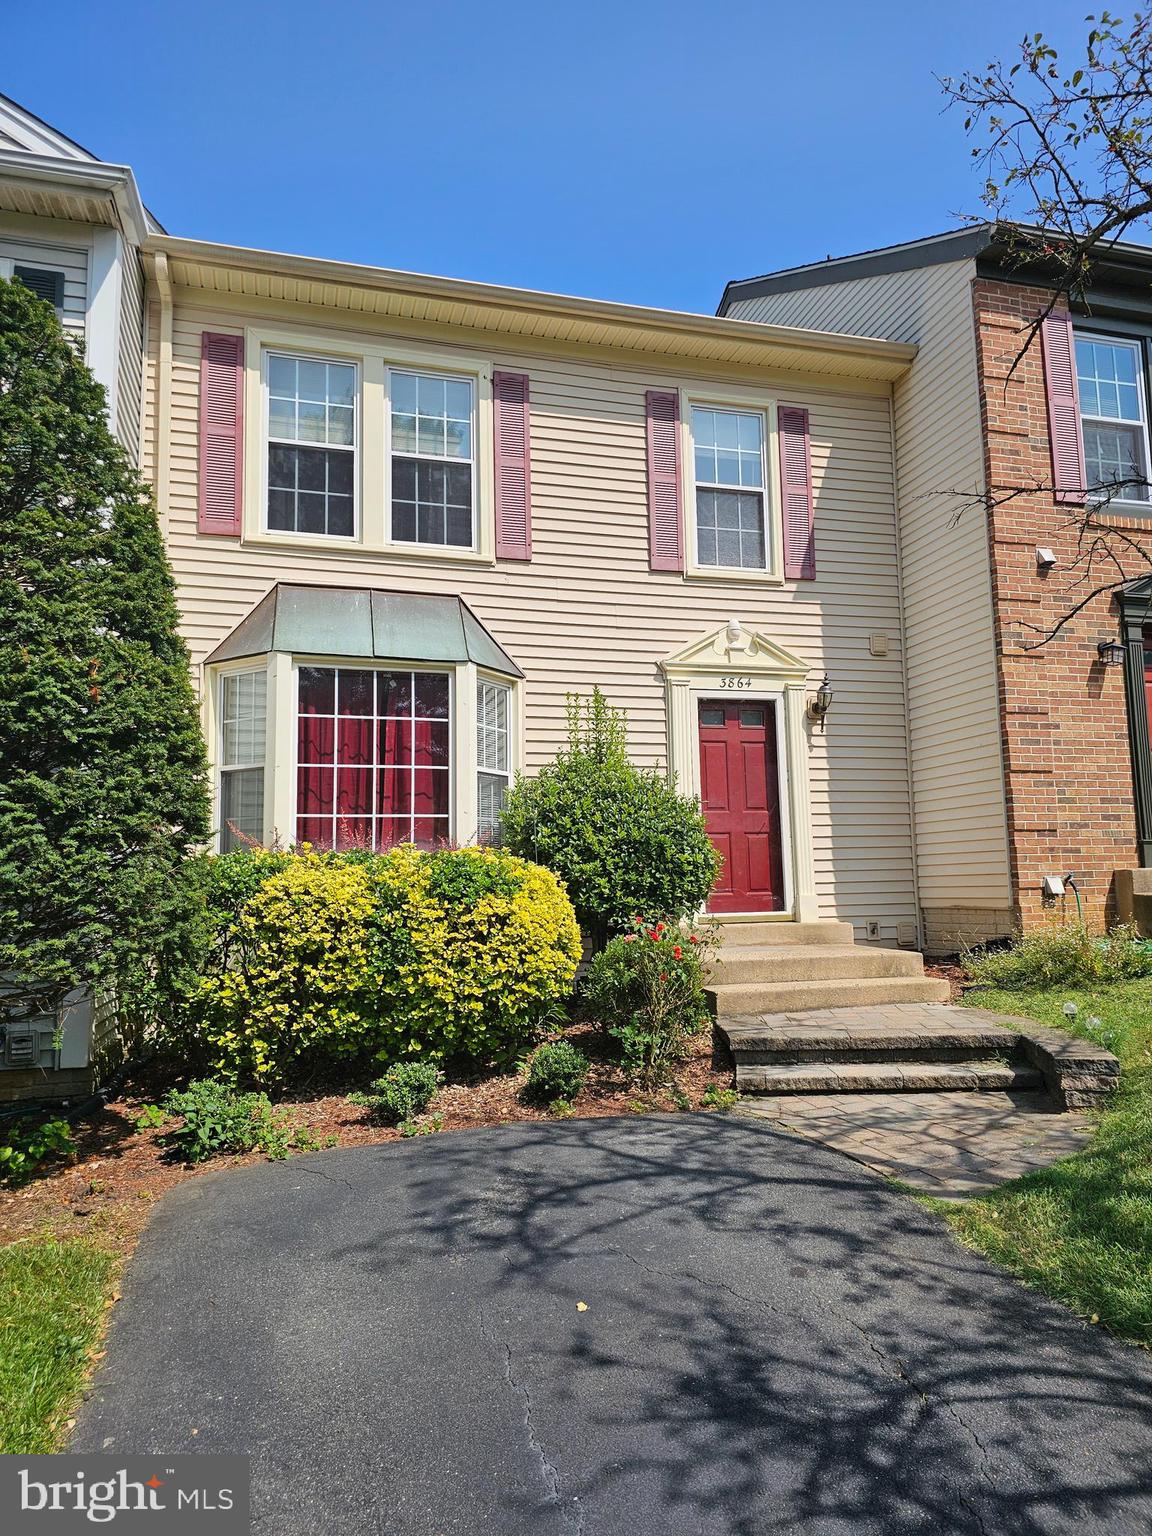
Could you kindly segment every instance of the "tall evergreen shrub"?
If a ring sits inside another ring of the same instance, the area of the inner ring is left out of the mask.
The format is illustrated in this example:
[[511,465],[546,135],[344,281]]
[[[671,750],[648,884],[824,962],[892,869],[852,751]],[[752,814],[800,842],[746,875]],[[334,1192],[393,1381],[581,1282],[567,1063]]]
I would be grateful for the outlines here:
[[18,283],[0,280],[0,977],[21,985],[0,998],[0,1019],[53,1006],[73,985],[115,983],[145,990],[180,958],[189,940],[192,898],[183,860],[210,829],[205,757],[185,646],[179,636],[174,588],[151,498],[107,425],[105,394],[64,334],[52,308]]

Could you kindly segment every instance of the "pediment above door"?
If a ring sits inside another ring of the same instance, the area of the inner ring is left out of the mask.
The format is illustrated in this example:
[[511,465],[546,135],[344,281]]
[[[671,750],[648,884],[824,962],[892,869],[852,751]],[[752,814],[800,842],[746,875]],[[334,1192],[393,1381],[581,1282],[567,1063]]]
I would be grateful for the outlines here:
[[760,632],[745,629],[737,619],[694,641],[661,661],[660,668],[668,678],[686,678],[724,674],[736,671],[780,683],[803,683],[812,669],[809,663]]

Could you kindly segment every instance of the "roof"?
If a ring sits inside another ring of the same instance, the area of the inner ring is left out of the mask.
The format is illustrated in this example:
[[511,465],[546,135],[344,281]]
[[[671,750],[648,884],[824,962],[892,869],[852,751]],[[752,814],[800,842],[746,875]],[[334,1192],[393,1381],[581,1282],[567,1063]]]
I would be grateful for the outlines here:
[[382,658],[395,661],[461,663],[466,661],[517,678],[524,674],[462,600],[454,596],[282,583],[276,584],[207,659],[210,664],[277,652],[345,658]]
[[174,285],[218,293],[326,307],[356,314],[427,321],[537,340],[609,347],[665,356],[887,380],[898,378],[912,362],[917,348],[904,343],[617,303],[158,235],[147,242],[146,250],[165,256]]
[[[1006,260],[1009,254],[1004,224],[983,222],[911,241],[728,282],[716,312],[723,316],[731,303],[768,295],[813,289],[834,283],[911,270],[972,258],[994,275],[1028,282],[1044,275],[1042,259],[1024,262]],[[1146,284],[1152,277],[1152,246],[1138,242],[1112,241],[1103,245],[1093,259],[1093,286],[1120,287]]]

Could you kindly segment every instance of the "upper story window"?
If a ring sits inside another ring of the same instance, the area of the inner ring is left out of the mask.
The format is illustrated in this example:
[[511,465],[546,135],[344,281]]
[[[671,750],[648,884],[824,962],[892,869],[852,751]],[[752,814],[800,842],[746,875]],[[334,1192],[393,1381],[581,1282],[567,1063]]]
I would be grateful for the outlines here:
[[471,549],[475,544],[474,386],[470,379],[393,369],[390,373],[391,468],[391,539],[396,542]]
[[1077,374],[1087,483],[1088,489],[1113,488],[1116,501],[1148,501],[1148,485],[1124,482],[1146,482],[1150,473],[1147,410],[1140,343],[1133,341],[1082,333],[1076,336]]
[[351,538],[355,532],[357,368],[351,364],[272,352],[267,354],[268,423],[268,477],[267,528],[272,531]]
[[764,489],[764,414],[693,406],[691,420],[694,459],[697,557],[700,566],[764,570],[767,563]]
[[50,303],[59,315],[63,314],[64,285],[64,273],[58,270],[33,267],[17,263],[12,266],[12,277],[31,290],[38,297]]
[[263,837],[264,788],[266,744],[266,670],[262,669],[227,673],[220,679],[220,852],[260,842]]

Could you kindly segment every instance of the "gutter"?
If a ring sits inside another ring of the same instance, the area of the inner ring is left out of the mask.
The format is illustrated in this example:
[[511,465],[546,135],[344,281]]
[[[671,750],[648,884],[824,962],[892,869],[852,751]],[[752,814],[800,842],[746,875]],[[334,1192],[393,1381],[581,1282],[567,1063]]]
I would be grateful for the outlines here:
[[149,223],[130,167],[101,162],[95,163],[0,149],[0,170],[6,180],[73,189],[86,194],[109,193],[124,232],[134,244],[141,245],[149,234]]
[[145,271],[156,287],[160,309],[156,386],[155,437],[155,457],[153,467],[153,486],[160,529],[163,538],[167,543],[169,516],[168,490],[171,449],[171,397],[173,341],[173,297],[167,258],[163,252],[149,252],[144,255]]

